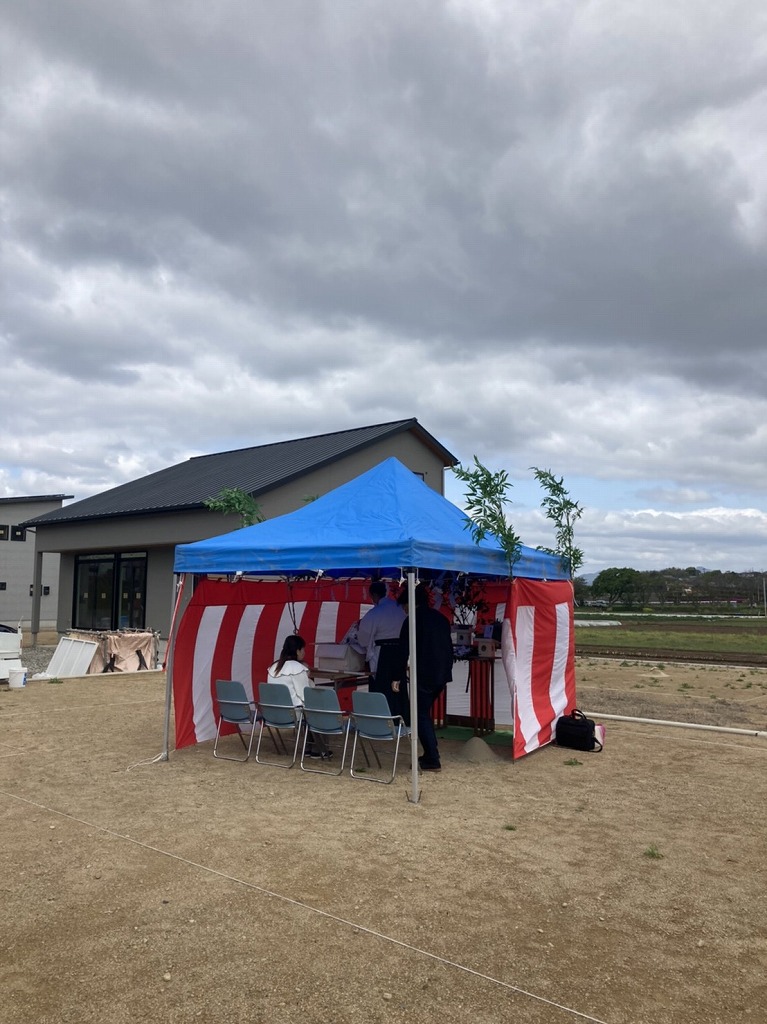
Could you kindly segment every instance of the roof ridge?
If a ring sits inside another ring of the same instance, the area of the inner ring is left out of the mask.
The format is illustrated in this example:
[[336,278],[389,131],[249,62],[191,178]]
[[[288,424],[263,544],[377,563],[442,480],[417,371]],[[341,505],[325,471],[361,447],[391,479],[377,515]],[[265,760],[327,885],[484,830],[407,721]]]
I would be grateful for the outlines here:
[[379,423],[310,435],[270,442],[259,445],[252,445],[223,451],[206,453],[190,457],[189,461],[214,457],[224,455],[291,444],[301,441],[312,441],[322,438],[381,429],[387,427],[401,427],[417,423],[415,416],[410,418]]

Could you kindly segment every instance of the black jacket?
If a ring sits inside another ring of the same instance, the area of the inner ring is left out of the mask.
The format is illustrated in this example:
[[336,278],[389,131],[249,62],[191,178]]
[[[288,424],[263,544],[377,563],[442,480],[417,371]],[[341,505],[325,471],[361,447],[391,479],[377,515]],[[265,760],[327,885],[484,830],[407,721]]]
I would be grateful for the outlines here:
[[[417,684],[419,690],[438,692],[452,679],[453,649],[450,625],[446,617],[436,610],[428,607],[416,608],[416,650]],[[409,616],[403,622],[400,634],[400,649],[402,677],[409,654]]]

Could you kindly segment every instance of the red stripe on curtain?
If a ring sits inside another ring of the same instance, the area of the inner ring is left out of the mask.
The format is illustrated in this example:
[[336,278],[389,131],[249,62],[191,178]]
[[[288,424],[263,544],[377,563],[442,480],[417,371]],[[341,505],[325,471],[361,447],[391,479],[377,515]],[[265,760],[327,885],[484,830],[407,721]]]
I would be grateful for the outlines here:
[[277,635],[283,616],[284,602],[265,605],[258,621],[253,641],[252,674],[254,699],[258,699],[258,683],[267,681],[267,670],[275,661],[275,652],[280,650],[286,637]]
[[196,742],[193,713],[192,690],[192,681],[194,654],[196,637],[205,606],[189,604],[179,625],[174,647],[173,670],[173,691],[176,745],[177,749]]

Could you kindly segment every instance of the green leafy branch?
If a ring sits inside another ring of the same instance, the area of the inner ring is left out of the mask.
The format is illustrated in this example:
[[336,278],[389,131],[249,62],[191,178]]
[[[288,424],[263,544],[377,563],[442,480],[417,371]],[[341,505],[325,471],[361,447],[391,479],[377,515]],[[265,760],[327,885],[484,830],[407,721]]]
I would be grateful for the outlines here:
[[222,488],[217,495],[204,500],[203,504],[212,511],[227,514],[236,514],[240,516],[242,528],[265,520],[261,507],[251,495],[239,488]]
[[555,535],[557,545],[556,549],[542,547],[538,549],[564,558],[571,576],[575,577],[584,560],[584,552],[575,546],[574,533],[574,526],[583,513],[582,507],[570,498],[569,492],[564,486],[562,477],[556,478],[550,470],[543,470],[536,467],[531,467],[537,481],[548,494],[540,503],[547,517],[554,523]]
[[498,542],[506,556],[510,576],[512,576],[514,564],[519,560],[521,553],[521,539],[507,519],[504,507],[510,503],[507,494],[511,484],[505,471],[493,473],[479,461],[474,455],[474,468],[459,465],[452,468],[459,480],[466,484],[465,502],[468,517],[466,527],[470,529],[475,543],[479,543],[491,534]]

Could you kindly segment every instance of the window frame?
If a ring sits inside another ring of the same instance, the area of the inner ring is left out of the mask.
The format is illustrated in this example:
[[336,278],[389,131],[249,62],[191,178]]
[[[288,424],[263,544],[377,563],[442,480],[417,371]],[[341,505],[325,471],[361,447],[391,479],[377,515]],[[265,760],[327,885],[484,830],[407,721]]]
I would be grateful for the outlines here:
[[[87,552],[76,555],[74,562],[72,602],[72,621],[74,629],[97,631],[114,631],[125,628],[145,629],[148,564],[148,551]],[[93,624],[98,610],[98,602],[85,606],[89,614],[87,623],[83,623],[81,612],[82,599],[81,575],[83,568],[89,565],[102,566],[94,575],[94,584],[100,578],[110,574],[111,593],[107,599],[109,609],[109,625],[103,625],[106,615],[101,617],[101,625]],[[143,578],[139,596],[139,609],[136,617],[124,615],[123,594],[124,581],[123,568],[128,565],[142,563]]]

